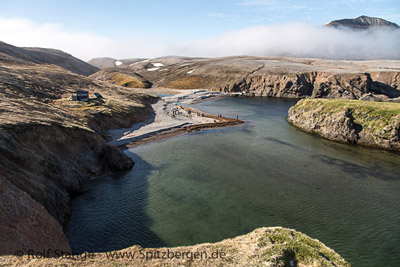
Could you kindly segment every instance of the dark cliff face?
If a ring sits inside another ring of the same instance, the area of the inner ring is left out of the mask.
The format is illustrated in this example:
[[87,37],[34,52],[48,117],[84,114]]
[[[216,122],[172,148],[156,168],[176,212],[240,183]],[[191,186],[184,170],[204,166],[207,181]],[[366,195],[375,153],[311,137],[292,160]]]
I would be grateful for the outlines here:
[[345,27],[357,30],[363,30],[371,28],[380,28],[385,27],[395,29],[400,29],[400,26],[392,22],[379,18],[364,16],[360,16],[360,17],[353,19],[346,19],[336,20],[329,23],[325,26],[336,27]]
[[108,170],[123,170],[130,169],[133,165],[132,160],[119,150],[106,144],[105,140],[97,134],[83,130],[54,126],[44,126],[20,127],[12,131],[1,130],[0,135],[0,169],[4,177],[22,190],[28,193],[34,200],[43,205],[50,214],[62,225],[68,217],[69,211],[70,193],[75,193],[81,191],[81,184],[91,177],[101,174]]

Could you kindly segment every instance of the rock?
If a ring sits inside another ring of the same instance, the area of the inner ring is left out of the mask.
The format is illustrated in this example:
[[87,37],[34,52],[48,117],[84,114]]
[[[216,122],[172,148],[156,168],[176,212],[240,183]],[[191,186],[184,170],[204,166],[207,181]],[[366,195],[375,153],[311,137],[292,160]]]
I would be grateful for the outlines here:
[[[40,251],[46,251],[49,249],[55,250],[56,249],[67,252],[71,252],[67,239],[63,233],[62,228],[54,218],[47,212],[43,206],[35,201],[25,192],[21,190],[5,178],[0,175],[0,234],[0,255],[15,255],[17,250],[26,255],[29,250]],[[49,256],[55,256],[54,252],[51,250]]]
[[123,170],[127,170],[131,169],[134,165],[134,164],[133,160],[122,152],[117,148],[113,146],[109,145],[107,145],[103,151],[104,159],[105,164],[106,164],[113,170],[119,171]]
[[288,122],[299,128],[308,132],[314,133],[331,140],[344,143],[352,143],[375,147],[392,150],[400,150],[400,139],[399,135],[400,127],[400,103],[376,102],[371,102],[356,100],[303,99],[294,106],[289,109],[287,118]]

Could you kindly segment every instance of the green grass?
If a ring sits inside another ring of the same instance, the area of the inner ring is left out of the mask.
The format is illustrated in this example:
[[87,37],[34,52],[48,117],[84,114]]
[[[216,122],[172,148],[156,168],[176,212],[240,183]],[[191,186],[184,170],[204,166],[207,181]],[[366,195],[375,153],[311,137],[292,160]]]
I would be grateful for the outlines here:
[[150,86],[147,81],[138,77],[126,75],[127,74],[117,73],[110,73],[111,78],[112,78],[110,82],[114,84],[119,85],[130,88],[149,88]]
[[295,259],[300,263],[308,265],[311,265],[316,262],[320,263],[323,266],[330,266],[330,262],[340,266],[349,266],[345,261],[332,250],[329,249],[318,241],[298,232],[286,229],[277,229],[273,230],[267,230],[264,236],[259,239],[259,246],[261,249],[265,249],[263,256],[267,259],[275,258],[277,265],[287,265],[290,261]]
[[303,99],[296,104],[294,108],[299,108],[305,111],[318,110],[320,114],[328,114],[333,115],[336,113],[343,111],[349,111],[352,115],[354,119],[354,122],[362,126],[364,130],[370,131],[385,137],[385,135],[389,135],[390,131],[385,132],[385,127],[389,125],[394,125],[395,121],[400,119],[400,103],[363,101],[359,100],[335,99]]

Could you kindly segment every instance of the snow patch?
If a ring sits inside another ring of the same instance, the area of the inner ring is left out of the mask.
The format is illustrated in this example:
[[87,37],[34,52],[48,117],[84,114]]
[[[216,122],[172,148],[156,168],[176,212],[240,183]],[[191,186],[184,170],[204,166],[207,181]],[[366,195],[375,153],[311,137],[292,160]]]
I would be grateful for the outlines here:
[[116,61],[115,64],[117,66],[119,66],[123,64],[124,63],[120,61]]
[[147,62],[150,60],[148,59],[144,60],[136,62],[135,62],[129,65],[130,66],[131,66],[141,63]]
[[161,63],[152,63],[154,67],[161,67],[165,65]]
[[155,71],[159,69],[158,67],[154,67],[156,68],[150,68],[146,70],[148,71]]
[[187,74],[190,74],[194,72],[196,70],[194,69],[192,70],[187,72]]

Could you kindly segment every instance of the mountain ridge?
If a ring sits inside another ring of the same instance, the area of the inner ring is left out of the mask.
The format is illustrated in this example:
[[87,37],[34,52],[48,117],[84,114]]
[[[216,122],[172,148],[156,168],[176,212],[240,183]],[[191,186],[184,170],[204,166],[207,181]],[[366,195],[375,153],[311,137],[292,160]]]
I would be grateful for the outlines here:
[[351,28],[357,30],[363,30],[371,28],[377,28],[386,27],[396,29],[400,29],[400,26],[395,23],[386,20],[381,18],[362,15],[354,19],[345,19],[335,20],[328,23],[325,26],[338,28],[343,27]]
[[31,65],[34,64],[51,64],[56,65],[64,69],[80,75],[88,76],[98,71],[98,68],[87,63],[67,53],[60,50],[46,48],[26,47],[19,47],[8,44],[0,41],[0,62],[7,62],[13,64]]

